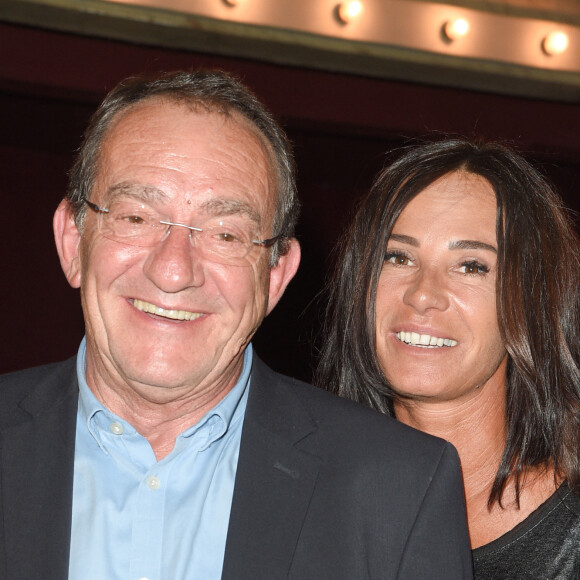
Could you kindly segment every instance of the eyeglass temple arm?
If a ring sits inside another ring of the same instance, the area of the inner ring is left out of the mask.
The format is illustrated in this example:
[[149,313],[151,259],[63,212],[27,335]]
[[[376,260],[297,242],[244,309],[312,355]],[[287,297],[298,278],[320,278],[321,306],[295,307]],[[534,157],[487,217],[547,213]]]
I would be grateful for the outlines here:
[[98,213],[109,213],[109,210],[105,208],[102,208],[90,201],[86,199],[82,200],[94,211]]
[[252,240],[252,243],[262,246],[266,247],[270,247],[283,236],[279,235],[265,240]]

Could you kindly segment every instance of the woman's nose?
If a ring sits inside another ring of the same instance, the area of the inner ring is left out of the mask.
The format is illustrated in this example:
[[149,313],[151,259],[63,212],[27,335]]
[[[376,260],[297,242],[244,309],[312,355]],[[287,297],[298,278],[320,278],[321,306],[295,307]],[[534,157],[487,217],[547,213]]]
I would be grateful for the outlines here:
[[406,290],[404,296],[404,302],[413,308],[419,313],[424,314],[430,309],[434,309],[445,310],[449,305],[449,298],[444,279],[444,275],[433,268],[421,270],[414,276]]

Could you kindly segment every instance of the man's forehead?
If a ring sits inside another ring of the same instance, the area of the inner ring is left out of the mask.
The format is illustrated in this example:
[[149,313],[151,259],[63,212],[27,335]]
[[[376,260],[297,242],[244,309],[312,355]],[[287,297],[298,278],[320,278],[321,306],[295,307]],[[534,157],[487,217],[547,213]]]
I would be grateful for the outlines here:
[[157,117],[165,117],[168,113],[182,115],[184,119],[194,117],[202,120],[221,120],[225,126],[238,126],[254,136],[259,141],[266,152],[270,153],[271,145],[263,133],[251,119],[233,107],[228,108],[192,98],[188,98],[168,94],[149,97],[128,106],[116,113],[108,126],[104,137],[105,141],[114,136],[119,125],[131,120],[136,116],[142,116],[154,122]]
[[[150,205],[159,209],[169,209],[176,204],[174,198],[166,192],[156,186],[128,181],[124,181],[109,187],[105,193],[104,200],[106,204],[112,204],[124,201],[131,201],[135,203]],[[212,197],[207,199],[203,199],[192,205],[192,209],[211,216],[242,215],[260,225],[261,217],[258,211],[247,201],[240,199],[225,197]]]
[[[200,106],[195,107],[186,101],[157,97],[152,97],[138,103],[120,113],[110,126],[104,139],[96,182],[100,181],[104,200],[121,194],[139,196],[147,202],[164,202],[168,193],[146,185],[121,183],[109,185],[104,183],[110,176],[110,169],[124,163],[125,153],[119,156],[117,148],[128,148],[128,155],[138,154],[143,149],[148,154],[157,155],[156,144],[170,143],[175,131],[163,122],[169,115],[177,125],[176,130],[179,134],[179,116],[183,114],[184,120],[193,116],[199,120],[204,137],[200,136],[192,126],[191,143],[195,146],[196,138],[213,147],[223,123],[224,142],[229,144],[239,159],[238,164],[255,180],[262,173],[258,166],[263,163],[264,176],[267,181],[267,198],[260,196],[273,210],[277,204],[278,171],[273,150],[266,138],[250,120],[236,111],[224,112]],[[243,204],[220,192],[215,199],[205,202],[204,211],[220,215],[243,213],[258,224],[266,217],[248,203]],[[190,174],[199,189],[203,189],[205,176],[202,172]],[[244,146],[232,140],[231,128],[238,132],[235,138],[251,140]],[[206,119],[209,127],[213,127],[209,134],[205,132],[202,125]],[[251,141],[261,151],[261,155],[249,145]],[[207,186],[209,190],[213,185],[209,176]],[[132,133],[136,138],[135,147],[131,141]],[[167,142],[161,137],[166,131],[168,136]],[[165,154],[170,153],[170,148],[165,150]],[[234,188],[243,186],[239,183]],[[152,130],[148,131],[147,124]]]
[[[154,136],[158,137],[166,133],[168,143],[181,126],[186,125],[188,120],[194,119],[194,125],[187,140],[194,144],[201,141],[200,129],[202,133],[206,130],[213,132],[211,140],[219,142],[219,133],[223,130],[224,142],[229,142],[234,131],[237,139],[247,139],[260,149],[263,156],[256,158],[255,153],[248,153],[250,160],[257,161],[262,157],[265,162],[268,175],[271,181],[277,181],[277,164],[273,146],[259,128],[247,117],[234,109],[224,111],[216,108],[209,108],[198,103],[159,97],[151,97],[137,103],[118,113],[106,130],[102,143],[101,154],[106,155],[106,151],[112,144],[116,146],[126,144],[128,139],[134,138],[145,145],[153,145]],[[237,148],[242,155],[248,147]]]

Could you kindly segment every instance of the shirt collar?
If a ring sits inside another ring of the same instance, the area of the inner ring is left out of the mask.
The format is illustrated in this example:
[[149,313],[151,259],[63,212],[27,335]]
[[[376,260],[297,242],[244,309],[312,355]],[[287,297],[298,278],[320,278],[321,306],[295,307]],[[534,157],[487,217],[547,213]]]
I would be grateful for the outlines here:
[[[244,353],[242,372],[235,385],[229,392],[216,406],[211,409],[194,425],[184,431],[178,438],[176,449],[181,446],[179,440],[188,438],[202,430],[207,430],[207,439],[201,450],[205,449],[226,433],[231,424],[241,419],[244,415],[247,401],[249,380],[252,366],[253,354],[253,347],[249,343]],[[86,336],[81,342],[77,355],[77,375],[79,386],[79,420],[84,423],[103,451],[108,453],[99,432],[104,427],[107,431],[112,422],[122,423],[125,433],[137,435],[135,428],[106,408],[96,397],[88,385],[86,379]]]

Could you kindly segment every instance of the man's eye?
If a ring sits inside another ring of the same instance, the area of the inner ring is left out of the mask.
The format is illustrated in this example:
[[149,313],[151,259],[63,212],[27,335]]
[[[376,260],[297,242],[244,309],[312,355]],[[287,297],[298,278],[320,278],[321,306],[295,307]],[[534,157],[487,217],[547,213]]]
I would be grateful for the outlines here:
[[126,215],[121,218],[121,221],[124,221],[131,225],[142,225],[146,223],[146,219],[138,215]]
[[240,241],[237,236],[230,232],[222,232],[214,234],[216,235],[214,236],[221,242],[231,243],[238,242]]
[[208,242],[219,245],[245,245],[249,244],[252,238],[250,233],[251,231],[242,224],[232,223],[219,220],[219,223],[209,224],[201,224],[200,227],[204,233],[203,235]]

